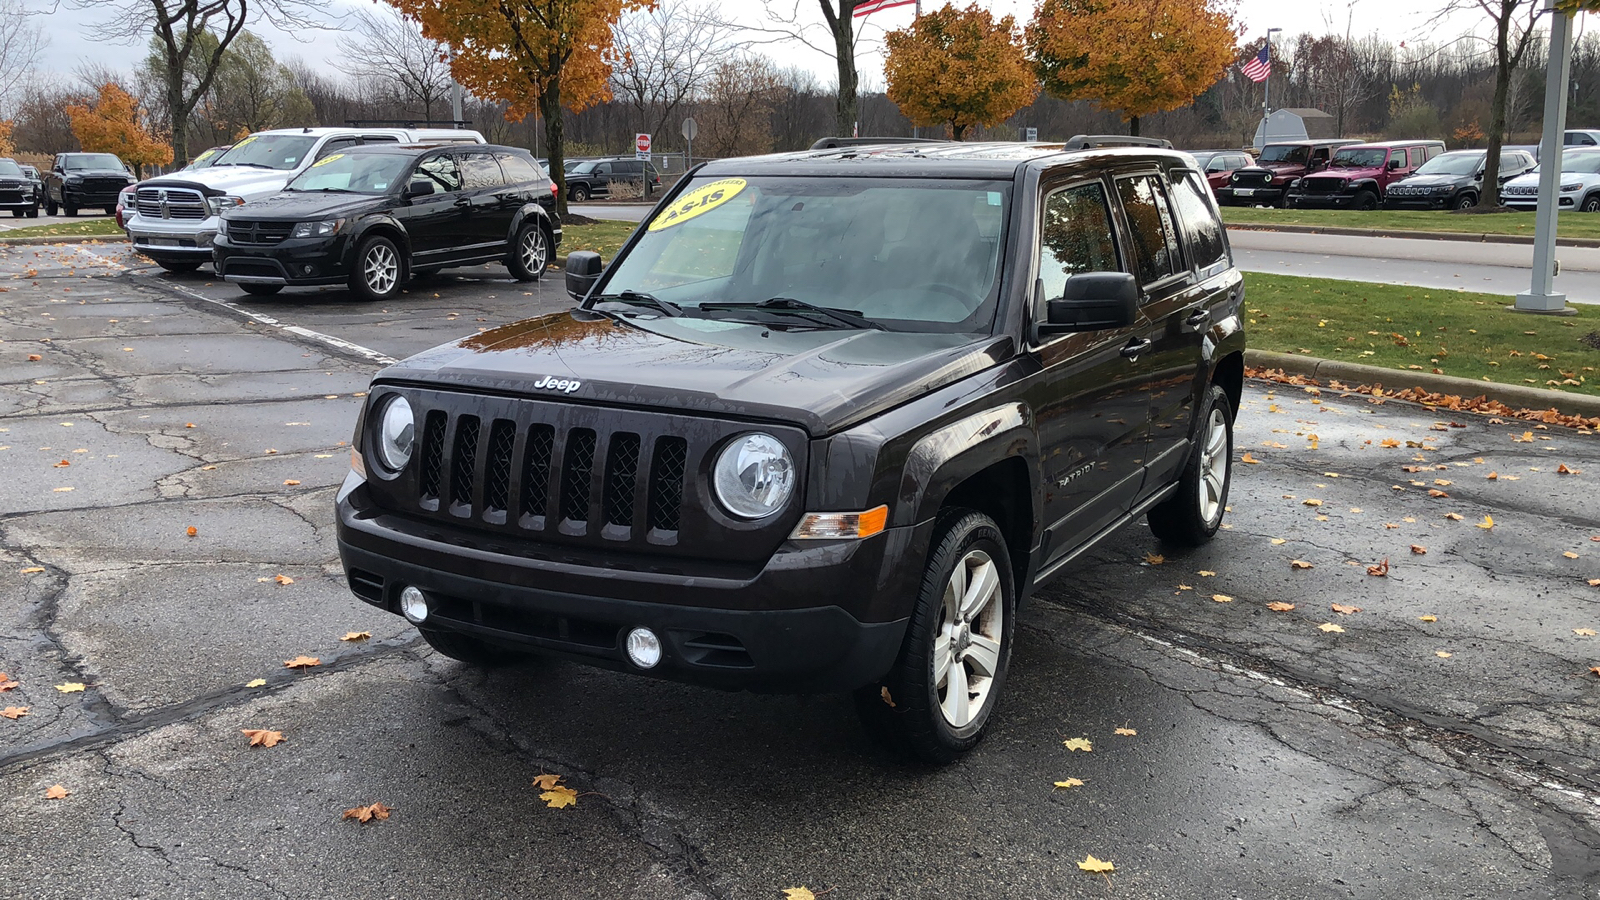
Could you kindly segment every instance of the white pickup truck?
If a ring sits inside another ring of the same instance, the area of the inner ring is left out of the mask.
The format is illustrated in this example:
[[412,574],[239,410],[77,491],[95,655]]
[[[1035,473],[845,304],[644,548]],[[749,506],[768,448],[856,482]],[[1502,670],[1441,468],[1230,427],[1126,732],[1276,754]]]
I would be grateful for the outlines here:
[[169,271],[186,273],[212,261],[212,248],[221,211],[280,193],[290,180],[319,159],[352,146],[375,143],[486,143],[481,134],[474,130],[448,129],[326,127],[261,131],[240,140],[208,168],[157,177],[138,184],[135,204],[124,224],[134,249]]

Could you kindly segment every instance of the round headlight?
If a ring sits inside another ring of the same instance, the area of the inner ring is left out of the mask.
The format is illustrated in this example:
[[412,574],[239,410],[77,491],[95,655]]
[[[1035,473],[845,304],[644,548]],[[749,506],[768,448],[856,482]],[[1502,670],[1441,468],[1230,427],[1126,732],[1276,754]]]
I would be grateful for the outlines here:
[[415,443],[415,425],[413,412],[409,403],[404,397],[396,395],[384,404],[377,435],[377,453],[380,463],[388,470],[397,472],[405,466],[412,455]]
[[775,437],[762,433],[752,433],[735,438],[719,455],[714,470],[714,486],[718,499],[728,511],[741,518],[756,519],[771,515],[783,507],[793,492],[796,479],[795,466],[787,448]]

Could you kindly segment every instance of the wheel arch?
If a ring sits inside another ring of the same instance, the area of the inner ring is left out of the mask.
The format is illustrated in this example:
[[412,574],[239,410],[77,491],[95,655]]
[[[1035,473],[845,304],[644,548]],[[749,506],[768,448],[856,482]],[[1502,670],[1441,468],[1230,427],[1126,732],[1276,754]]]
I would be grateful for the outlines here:
[[531,218],[536,219],[544,233],[553,256],[555,248],[554,226],[548,211],[540,203],[529,201],[519,210],[513,220],[507,238],[508,247],[512,244],[523,225]]
[[1211,381],[1221,387],[1229,398],[1232,414],[1236,416],[1241,402],[1244,376],[1244,360],[1242,351],[1234,351],[1223,356],[1214,364]]
[[408,277],[412,266],[412,250],[408,233],[398,221],[388,217],[381,217],[365,221],[354,231],[347,246],[346,268],[353,266],[358,251],[363,241],[372,236],[383,236],[395,241],[400,252],[404,275]]
[[995,522],[1005,539],[1015,590],[1019,598],[1026,593],[1035,522],[1032,481],[1026,462],[1019,456],[1012,456],[998,461],[966,477],[946,494],[940,506],[941,510],[958,508],[969,509],[985,514]]

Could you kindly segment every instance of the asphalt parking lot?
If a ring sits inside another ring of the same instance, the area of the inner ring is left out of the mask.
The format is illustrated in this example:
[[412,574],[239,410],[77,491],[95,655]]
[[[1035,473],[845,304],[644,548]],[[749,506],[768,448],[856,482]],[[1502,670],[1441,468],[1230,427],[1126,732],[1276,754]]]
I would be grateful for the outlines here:
[[[1600,896],[1600,733],[1595,718],[1600,610],[1600,534],[1591,497],[1600,466],[1597,436],[1264,383],[1249,384],[1236,438],[1237,465],[1227,529],[1204,551],[1167,556],[1142,525],[1067,571],[1023,613],[1010,682],[991,736],[969,759],[943,770],[909,766],[880,752],[857,727],[848,698],[723,694],[548,661],[480,672],[431,653],[409,626],[350,597],[332,545],[332,497],[348,465],[347,440],[368,379],[382,361],[568,303],[556,277],[522,286],[491,267],[417,282],[395,303],[375,308],[334,289],[249,299],[205,273],[169,277],[113,245],[0,249],[0,471],[0,666],[17,684],[0,701],[28,712],[0,720],[1,895],[23,897],[438,897],[775,898],[800,885],[830,897],[1573,898]],[[555,772],[581,792],[576,807],[547,809],[532,779]],[[376,802],[394,811],[364,825],[340,815]],[[282,744],[251,747],[241,728],[281,731]],[[1078,869],[1088,854],[1116,864],[1110,879]],[[1067,750],[1066,738],[1089,738],[1091,752]]]

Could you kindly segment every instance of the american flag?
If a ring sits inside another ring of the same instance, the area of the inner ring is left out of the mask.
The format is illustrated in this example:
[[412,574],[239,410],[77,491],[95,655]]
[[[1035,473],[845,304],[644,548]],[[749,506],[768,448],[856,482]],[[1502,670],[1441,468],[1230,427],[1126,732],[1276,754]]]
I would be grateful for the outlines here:
[[1262,82],[1269,76],[1271,69],[1270,44],[1263,46],[1259,54],[1241,67],[1241,73],[1253,82]]
[[862,0],[855,8],[852,15],[856,17],[864,16],[874,12],[890,8],[908,5],[919,2],[916,0]]

